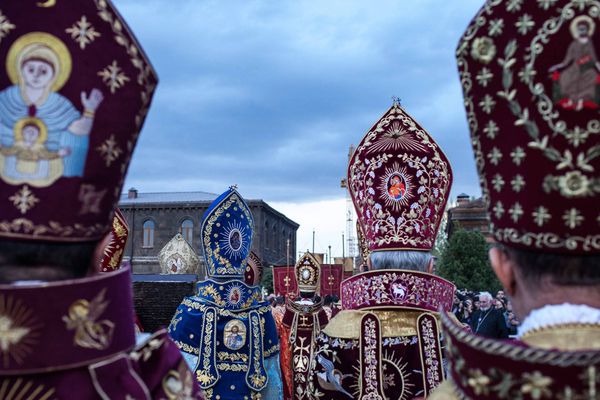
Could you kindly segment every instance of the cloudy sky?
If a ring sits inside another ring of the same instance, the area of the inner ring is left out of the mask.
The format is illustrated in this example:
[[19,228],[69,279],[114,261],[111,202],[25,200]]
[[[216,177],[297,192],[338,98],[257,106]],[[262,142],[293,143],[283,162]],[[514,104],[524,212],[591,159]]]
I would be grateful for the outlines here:
[[404,108],[418,120],[442,146],[452,163],[455,176],[453,197],[462,192],[478,196],[479,190],[469,142],[453,51],[462,32],[483,2],[479,0],[379,0],[375,1],[333,0],[293,1],[205,0],[113,0],[147,52],[160,77],[160,83],[129,171],[126,187],[134,186],[141,192],[164,191],[205,191],[219,193],[235,182],[246,198],[261,198],[299,223],[298,249],[311,247],[312,229],[316,230],[316,251],[322,251],[331,243],[333,255],[341,255],[341,235],[345,228],[345,191],[339,187],[346,172],[348,147],[359,142],[364,134],[390,106],[392,96],[400,97]]

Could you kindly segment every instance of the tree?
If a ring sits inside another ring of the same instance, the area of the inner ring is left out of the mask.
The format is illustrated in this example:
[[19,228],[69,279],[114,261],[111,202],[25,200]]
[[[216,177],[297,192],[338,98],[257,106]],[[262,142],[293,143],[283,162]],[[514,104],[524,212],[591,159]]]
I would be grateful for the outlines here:
[[273,293],[273,275],[272,266],[264,266],[263,269],[263,275],[261,280],[261,284],[265,289],[268,294]]
[[464,288],[475,291],[489,291],[494,292],[502,288],[492,269],[488,257],[488,250],[489,246],[482,234],[478,232],[458,229],[453,234],[449,240],[441,250],[440,261],[437,270],[440,276],[451,281],[460,289]]

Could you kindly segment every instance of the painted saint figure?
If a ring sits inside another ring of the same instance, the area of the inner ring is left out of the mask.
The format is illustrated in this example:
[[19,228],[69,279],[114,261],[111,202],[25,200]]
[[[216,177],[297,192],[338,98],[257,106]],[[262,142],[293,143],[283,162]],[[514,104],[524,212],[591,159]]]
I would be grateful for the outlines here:
[[590,17],[582,15],[573,19],[570,28],[574,39],[569,46],[564,59],[561,63],[552,66],[549,70],[555,83],[554,100],[565,109],[574,109],[578,111],[585,107],[598,108],[598,100],[596,92],[600,67],[591,38],[595,30],[595,23]]
[[237,350],[241,348],[244,344],[244,339],[242,335],[240,334],[240,330],[238,326],[237,325],[233,325],[231,329],[231,333],[226,338],[226,344],[225,342],[226,347],[231,348],[229,349]]
[[[38,187],[46,187],[62,176],[69,177],[82,176],[89,143],[89,136],[94,120],[94,115],[103,100],[103,94],[97,89],[92,89],[90,93],[82,92],[80,97],[84,110],[81,114],[69,100],[58,92],[69,78],[71,71],[71,56],[65,45],[56,37],[47,33],[33,32],[22,36],[13,43],[9,51],[6,65],[7,73],[13,84],[0,92],[0,177],[5,181],[12,184],[26,183]],[[24,153],[23,147],[35,141]],[[28,139],[23,140],[26,134]]]
[[402,179],[399,175],[393,175],[390,179],[388,192],[391,197],[396,200],[401,200],[404,196],[406,191],[406,187]]

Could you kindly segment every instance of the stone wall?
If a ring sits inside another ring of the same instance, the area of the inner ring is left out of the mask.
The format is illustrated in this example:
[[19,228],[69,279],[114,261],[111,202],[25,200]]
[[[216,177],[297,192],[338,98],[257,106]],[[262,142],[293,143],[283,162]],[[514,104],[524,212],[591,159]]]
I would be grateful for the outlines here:
[[145,331],[148,332],[153,332],[161,328],[166,328],[169,324],[178,306],[185,296],[193,295],[195,290],[196,275],[142,275],[138,274],[133,276],[134,303],[136,312]]

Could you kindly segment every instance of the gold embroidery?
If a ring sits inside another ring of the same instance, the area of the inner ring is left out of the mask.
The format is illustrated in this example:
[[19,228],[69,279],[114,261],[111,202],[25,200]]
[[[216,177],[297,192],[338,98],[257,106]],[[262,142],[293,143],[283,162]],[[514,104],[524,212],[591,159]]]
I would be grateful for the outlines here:
[[[198,310],[202,312],[205,312],[207,308],[212,308],[212,307],[190,299],[185,297],[182,303],[186,306]],[[243,312],[233,312],[229,310],[222,309],[218,309],[219,316],[226,317],[247,318],[249,314],[249,311]],[[261,314],[268,312],[270,312],[271,308],[270,306],[264,306],[257,309],[257,311]]]
[[[213,271],[208,275],[238,275],[243,272],[243,267],[238,268],[234,267],[228,259],[220,255],[221,249],[218,241],[216,241],[214,250],[212,249],[211,244],[212,229],[217,219],[223,214],[224,210],[229,208],[235,203],[243,211],[242,215],[250,221],[252,221],[252,217],[241,199],[236,194],[232,194],[225,203],[219,205],[210,217],[209,219],[203,222],[202,229],[204,232],[204,247],[205,255],[209,265],[207,267],[209,271]],[[218,263],[214,263],[213,257],[217,259]]]
[[217,359],[220,361],[227,361],[236,362],[240,361],[246,364],[248,360],[248,356],[246,354],[240,353],[218,352],[217,355]]
[[73,24],[72,27],[66,29],[65,31],[71,35],[71,38],[75,40],[83,51],[87,45],[93,42],[96,38],[101,36],[87,19],[87,18],[84,14],[80,20]]
[[100,76],[105,84],[109,87],[111,93],[114,94],[116,90],[122,87],[130,80],[118,65],[116,60],[113,60],[112,64],[109,65],[102,70],[98,72],[98,76]]
[[37,321],[34,312],[23,304],[21,300],[0,294],[0,354],[2,361],[4,367],[8,367],[13,360],[18,364],[22,364],[27,357],[33,353],[34,348],[39,342],[39,329],[41,326]]
[[193,377],[187,366],[187,364],[182,360],[176,370],[171,370],[163,377],[162,384],[162,388],[166,395],[168,400],[191,400],[195,399],[193,391],[194,387]]
[[99,146],[97,148],[98,151],[104,159],[107,167],[109,167],[113,162],[117,160],[119,156],[123,153],[123,150],[119,147],[114,135],[113,134]]
[[217,369],[221,371],[243,372],[247,372],[248,370],[248,366],[244,364],[235,364],[221,363],[217,363]]
[[9,198],[10,201],[12,201],[14,206],[23,214],[25,214],[39,202],[39,200],[31,191],[27,185],[23,185],[19,191]]
[[96,214],[100,213],[100,204],[106,193],[108,189],[100,190],[101,191],[96,190],[95,186],[90,184],[83,184],[80,188],[78,198],[82,205],[79,213],[82,214]]
[[73,342],[75,346],[91,349],[102,350],[107,349],[110,345],[112,341],[115,325],[111,320],[105,320],[97,321],[107,308],[109,301],[105,299],[106,289],[102,289],[96,297],[90,301],[84,299],[80,299],[76,301],[69,307],[68,316],[62,316],[68,330],[75,330]]
[[181,350],[185,352],[190,354],[199,355],[199,349],[195,347],[191,346],[184,342],[173,340],[173,341],[179,348]]
[[214,308],[210,308],[204,315],[203,327],[201,335],[202,344],[201,342],[202,355],[199,359],[196,369],[196,377],[202,388],[207,388],[213,385],[218,381],[219,377],[213,374],[213,369],[216,363],[215,357],[216,337],[215,325],[216,311]]
[[0,11],[0,41],[1,43],[2,39],[6,37],[11,30],[15,29],[16,26],[9,21],[7,17],[3,14],[1,10]]
[[259,314],[255,311],[252,311],[249,316],[250,322],[250,327],[252,336],[251,343],[251,355],[252,359],[250,364],[250,368],[246,377],[246,381],[251,384],[253,389],[258,390],[262,389],[266,385],[267,377],[263,374],[264,370],[263,359],[262,332]]
[[568,324],[566,325],[559,325],[547,327],[529,331],[523,335],[521,339],[530,346],[546,349],[559,349],[563,351],[571,351],[596,349],[600,349],[600,325],[596,324]]
[[[402,310],[390,311],[373,310],[368,313],[373,313],[380,319],[383,338],[410,336],[415,336],[417,333],[416,326],[416,322],[419,316],[423,312]],[[349,339],[358,339],[360,336],[360,319],[368,312],[356,310],[342,310],[328,324],[322,331],[330,337]]]
[[21,377],[17,377],[15,378],[9,378],[0,380],[0,399],[12,399],[14,394],[19,394],[13,399],[43,400],[47,400],[55,398],[55,389],[41,384],[37,384],[34,380],[26,380]]
[[141,347],[135,351],[130,354],[130,357],[134,360],[138,361],[141,359],[144,361],[148,361],[152,355],[154,351],[159,349],[165,344],[165,339],[159,339],[155,337],[147,342]]

